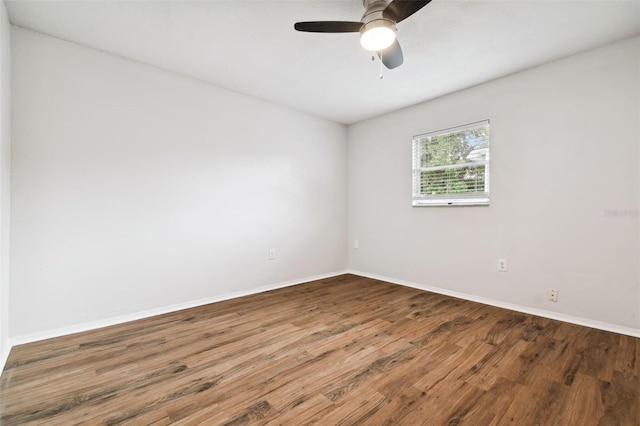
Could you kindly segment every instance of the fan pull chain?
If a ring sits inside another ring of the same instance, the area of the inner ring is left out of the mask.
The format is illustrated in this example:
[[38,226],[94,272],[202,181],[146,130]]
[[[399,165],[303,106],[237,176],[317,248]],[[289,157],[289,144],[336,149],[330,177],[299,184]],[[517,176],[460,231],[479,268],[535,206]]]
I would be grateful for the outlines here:
[[380,71],[379,78],[382,79],[383,79],[383,62],[382,64],[383,52],[381,51],[379,52],[380,56]]

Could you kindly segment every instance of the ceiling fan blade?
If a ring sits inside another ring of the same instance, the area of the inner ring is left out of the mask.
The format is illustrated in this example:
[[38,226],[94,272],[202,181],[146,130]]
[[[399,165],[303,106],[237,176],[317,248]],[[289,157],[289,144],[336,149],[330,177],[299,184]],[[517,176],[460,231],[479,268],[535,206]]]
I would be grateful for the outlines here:
[[397,23],[398,23],[407,18],[428,4],[432,0],[394,0],[386,6],[383,12],[384,17],[392,20]]
[[396,38],[393,44],[381,52],[378,52],[378,55],[384,65],[389,69],[393,69],[399,66],[403,63],[403,53],[401,48]]
[[338,21],[311,21],[309,22],[299,22],[295,23],[294,27],[296,31],[326,33],[336,33],[359,32],[364,23],[360,22]]
[[404,57],[402,54],[402,49],[396,38],[393,43],[393,44],[382,51],[381,55],[379,51],[378,56],[384,65],[391,70],[400,66],[404,61]]

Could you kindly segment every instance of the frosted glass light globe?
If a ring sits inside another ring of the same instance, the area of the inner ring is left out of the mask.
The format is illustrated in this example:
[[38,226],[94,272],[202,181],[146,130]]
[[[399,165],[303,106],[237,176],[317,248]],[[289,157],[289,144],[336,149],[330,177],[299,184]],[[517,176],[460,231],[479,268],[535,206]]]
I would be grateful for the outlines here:
[[360,42],[363,48],[370,51],[380,51],[385,49],[393,43],[396,37],[393,29],[386,25],[386,21],[375,21],[366,25],[365,30],[361,35]]

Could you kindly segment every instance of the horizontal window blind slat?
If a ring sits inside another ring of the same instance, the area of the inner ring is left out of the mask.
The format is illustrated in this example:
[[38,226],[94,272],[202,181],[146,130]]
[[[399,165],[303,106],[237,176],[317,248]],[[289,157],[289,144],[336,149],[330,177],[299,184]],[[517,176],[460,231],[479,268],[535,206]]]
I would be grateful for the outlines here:
[[485,197],[489,197],[489,193],[483,192],[468,192],[466,193],[458,193],[452,197],[451,194],[422,195],[416,195],[412,198],[415,200],[426,200],[430,199],[439,200],[450,198],[471,198]]
[[442,170],[455,169],[484,166],[489,164],[489,161],[480,161],[478,162],[474,162],[454,164],[441,166],[431,167],[420,167],[422,168],[415,167],[414,170],[424,172]]

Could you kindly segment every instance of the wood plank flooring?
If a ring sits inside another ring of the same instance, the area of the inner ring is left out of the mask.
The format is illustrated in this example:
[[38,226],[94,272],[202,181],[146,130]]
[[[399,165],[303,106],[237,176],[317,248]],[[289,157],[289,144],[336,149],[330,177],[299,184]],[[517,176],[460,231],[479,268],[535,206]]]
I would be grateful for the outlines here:
[[437,425],[640,425],[640,339],[550,320],[351,275],[346,275],[87,332],[14,347],[0,381],[0,418],[3,425],[133,424],[138,425],[300,425],[304,424]]

